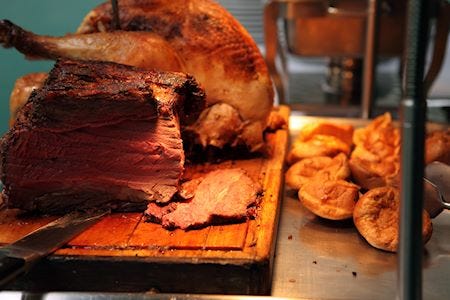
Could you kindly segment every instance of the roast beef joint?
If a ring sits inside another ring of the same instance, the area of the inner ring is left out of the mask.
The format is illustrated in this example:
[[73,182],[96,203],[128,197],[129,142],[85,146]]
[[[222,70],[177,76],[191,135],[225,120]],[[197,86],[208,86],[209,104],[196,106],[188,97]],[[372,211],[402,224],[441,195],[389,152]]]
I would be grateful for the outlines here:
[[286,124],[272,117],[273,87],[266,64],[256,44],[242,25],[220,5],[211,0],[120,0],[120,30],[111,27],[111,5],[108,0],[88,13],[75,33],[57,37],[34,34],[7,20],[0,20],[0,46],[15,48],[29,58],[57,60],[54,68],[48,73],[32,73],[17,79],[10,98],[10,129],[0,142],[0,179],[3,185],[2,197],[7,207],[43,213],[58,214],[77,209],[108,208],[118,211],[146,211],[147,219],[159,222],[166,228],[191,229],[224,222],[242,221],[255,216],[260,192],[257,182],[250,178],[244,170],[231,169],[221,170],[187,182],[184,176],[186,155],[195,163],[200,159],[190,155],[195,151],[206,162],[202,154],[211,152],[240,157],[243,149],[245,156],[266,154],[264,132]]
[[103,62],[59,61],[50,73],[45,85],[33,93],[24,107],[20,110],[15,124],[1,141],[1,179],[4,185],[3,193],[8,207],[51,213],[83,208],[108,205],[112,208],[121,210],[143,208],[149,201],[168,202],[178,190],[185,159],[180,126],[186,126],[195,121],[204,105],[204,93],[192,77],[181,73],[146,71],[119,64]]

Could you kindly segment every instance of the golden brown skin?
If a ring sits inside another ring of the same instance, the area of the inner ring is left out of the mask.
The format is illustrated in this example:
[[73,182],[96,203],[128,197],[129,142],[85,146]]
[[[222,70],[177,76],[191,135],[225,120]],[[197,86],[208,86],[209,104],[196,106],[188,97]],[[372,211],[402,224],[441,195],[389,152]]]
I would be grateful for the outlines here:
[[347,156],[341,153],[333,158],[324,156],[313,157],[311,158],[306,158],[292,165],[286,173],[285,179],[288,186],[294,189],[299,189],[310,181],[313,180],[323,181],[332,180],[347,179],[350,175],[350,171]]
[[331,180],[327,181],[317,180],[313,180],[304,185],[299,191],[298,194],[301,203],[309,210],[320,217],[332,220],[342,220],[351,218],[353,216],[353,212],[358,196],[359,187],[358,186],[343,180]]
[[[400,194],[398,189],[394,187],[381,187],[370,190],[359,199],[355,207],[353,217],[354,223],[359,232],[367,241],[371,245],[376,248],[392,252],[396,252],[398,248],[399,206],[400,208]],[[432,224],[428,214],[424,209],[423,214],[423,222],[422,237],[424,245],[430,239],[432,232]]]
[[[123,31],[111,32],[111,7],[109,1],[97,7],[85,17],[76,34],[58,38],[34,35],[19,29],[4,21],[0,23],[0,43],[7,47],[13,46],[23,53],[34,57],[103,60],[117,62],[149,69],[159,69],[173,71],[182,71],[192,74],[206,91],[208,107],[223,103],[228,105],[226,110],[222,110],[225,106],[214,109],[229,120],[230,107],[235,110],[242,122],[242,126],[232,127],[224,122],[216,124],[217,132],[213,132],[208,128],[209,122],[199,123],[188,129],[198,136],[197,143],[210,145],[239,144],[246,145],[252,152],[263,149],[263,132],[266,127],[268,117],[273,105],[273,89],[268,70],[264,60],[258,48],[246,30],[221,6],[210,0],[187,1],[183,0],[164,1],[160,0],[120,0],[120,24]],[[204,115],[201,120],[209,120]],[[230,128],[235,134],[229,134]]]
[[[203,134],[198,137],[201,142],[211,140],[212,144],[247,144],[252,151],[260,150],[263,145],[262,131],[266,128],[267,120],[273,104],[273,89],[266,64],[256,45],[248,33],[229,12],[211,0],[174,0],[170,1],[162,0],[121,0],[120,5],[120,22],[122,30],[151,32],[164,38],[182,58],[185,66],[185,71],[192,74],[205,87],[208,106],[220,103],[225,103],[237,110],[243,122],[243,127],[236,127],[236,133],[233,141],[228,138],[218,139]],[[111,7],[109,1],[91,11],[84,19],[77,32],[82,33],[89,33],[111,30]],[[194,129],[204,128],[208,125],[199,123]],[[219,132],[226,132],[228,128],[218,128]]]
[[226,144],[230,144],[230,141],[235,141],[230,145],[235,146],[237,142],[237,136],[244,126],[244,123],[239,114],[233,107],[225,103],[218,103],[207,108],[202,112],[196,123],[188,128],[198,134],[197,141],[200,144],[205,147],[209,145],[220,148],[224,147]]
[[36,58],[45,58],[54,59],[63,58],[77,60],[85,60],[108,61],[140,67],[146,69],[156,69],[166,71],[184,71],[183,60],[167,41],[155,34],[150,33],[142,34],[134,32],[117,31],[113,33],[95,33],[87,35],[75,34],[71,34],[61,37],[41,36],[25,30],[14,24],[6,20],[0,20],[0,44],[7,48],[14,47],[21,52],[29,57]]
[[17,111],[26,103],[32,91],[41,87],[46,79],[48,74],[46,73],[30,73],[17,79],[14,86],[10,96],[10,121],[9,123],[10,127],[14,124],[17,115]]

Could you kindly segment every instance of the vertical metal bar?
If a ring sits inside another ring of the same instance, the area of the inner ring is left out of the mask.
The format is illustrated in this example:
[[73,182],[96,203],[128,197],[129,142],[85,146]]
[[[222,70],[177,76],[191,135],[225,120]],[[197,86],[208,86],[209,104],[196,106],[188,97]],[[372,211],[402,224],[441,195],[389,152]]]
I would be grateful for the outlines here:
[[113,30],[120,30],[120,22],[119,13],[118,0],[111,0],[112,10],[112,22],[111,26]]
[[[264,12],[264,36],[266,51],[266,62],[267,64],[278,95],[279,104],[287,104],[289,100],[288,88],[289,78],[287,67],[287,59],[280,43],[280,40],[278,32],[278,17],[284,17],[286,3],[276,0],[272,0],[265,5]],[[280,58],[280,71],[277,67],[277,58]]]
[[423,253],[422,232],[423,188],[424,160],[424,144],[426,109],[423,79],[428,36],[428,25],[427,0],[409,0],[408,5],[407,32],[405,48],[405,68],[403,94],[403,99],[401,107],[403,120],[402,125],[401,187],[400,226],[398,268],[398,299],[422,299],[422,257]]
[[377,42],[380,7],[379,0],[369,0],[368,5],[367,18],[366,33],[365,52],[364,56],[363,77],[362,101],[361,116],[363,118],[367,118],[371,117],[372,113],[374,93],[374,88],[376,65],[376,60]]
[[432,85],[439,74],[442,67],[445,56],[448,37],[450,30],[450,2],[446,3],[442,1],[436,4],[436,10],[438,10],[438,14],[437,19],[435,25],[436,30],[434,40],[433,52],[432,59],[430,63],[429,68],[424,80],[425,84],[425,92],[427,95],[430,90]]

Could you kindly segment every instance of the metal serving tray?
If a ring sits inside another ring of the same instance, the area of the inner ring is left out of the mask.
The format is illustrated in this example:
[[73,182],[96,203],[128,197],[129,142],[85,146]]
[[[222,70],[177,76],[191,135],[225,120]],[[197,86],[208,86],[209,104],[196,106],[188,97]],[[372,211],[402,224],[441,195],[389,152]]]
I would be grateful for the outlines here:
[[[352,222],[333,222],[317,217],[303,207],[298,200],[296,193],[286,187],[281,213],[273,275],[272,296],[283,297],[296,297],[310,299],[395,299],[397,291],[397,254],[381,251],[370,246],[358,233]],[[445,211],[433,220],[433,235],[425,247],[423,270],[423,287],[424,299],[450,299],[450,211]],[[301,127],[308,123],[317,121],[319,118],[292,115],[290,123],[290,133],[292,138],[298,134]],[[351,124],[357,127],[366,125],[369,121],[361,119],[326,118],[330,121]],[[429,129],[438,129],[448,125],[429,124]]]

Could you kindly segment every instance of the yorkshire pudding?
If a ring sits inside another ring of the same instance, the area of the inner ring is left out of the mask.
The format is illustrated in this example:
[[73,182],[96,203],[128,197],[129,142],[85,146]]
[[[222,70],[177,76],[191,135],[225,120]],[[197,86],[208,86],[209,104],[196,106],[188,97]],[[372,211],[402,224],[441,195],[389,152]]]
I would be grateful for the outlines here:
[[350,155],[350,146],[348,145],[340,139],[334,136],[324,135],[318,134],[306,141],[296,141],[292,146],[292,148],[287,157],[288,163],[292,164],[302,159],[311,157],[322,156],[330,156],[332,157],[342,152],[346,155]]
[[450,164],[450,129],[442,130],[434,131],[429,134],[426,139],[425,146],[425,162],[428,163],[435,161],[440,161],[447,164]]
[[333,136],[340,139],[348,145],[351,146],[353,143],[352,139],[354,130],[353,126],[349,124],[338,124],[322,121],[318,121],[320,122],[311,123],[304,126],[298,136],[296,140],[302,142],[306,141],[310,139],[316,135],[324,135]]
[[323,181],[345,179],[350,176],[350,170],[346,154],[340,153],[333,158],[325,156],[306,158],[292,165],[286,173],[285,179],[288,186],[294,189],[300,189],[305,184],[311,180],[319,180]]
[[[381,187],[370,190],[360,198],[355,207],[353,215],[354,224],[359,232],[366,240],[369,244],[376,248],[392,252],[396,252],[398,248],[400,194],[398,189],[394,187]],[[423,214],[423,224],[422,235],[424,244],[430,239],[432,232],[432,224],[428,214],[424,209]]]
[[298,195],[301,202],[305,207],[315,214],[323,218],[334,220],[341,220],[348,219],[352,217],[355,204],[358,198],[358,186],[343,180],[331,180],[327,181],[317,180],[308,182],[300,189]]

